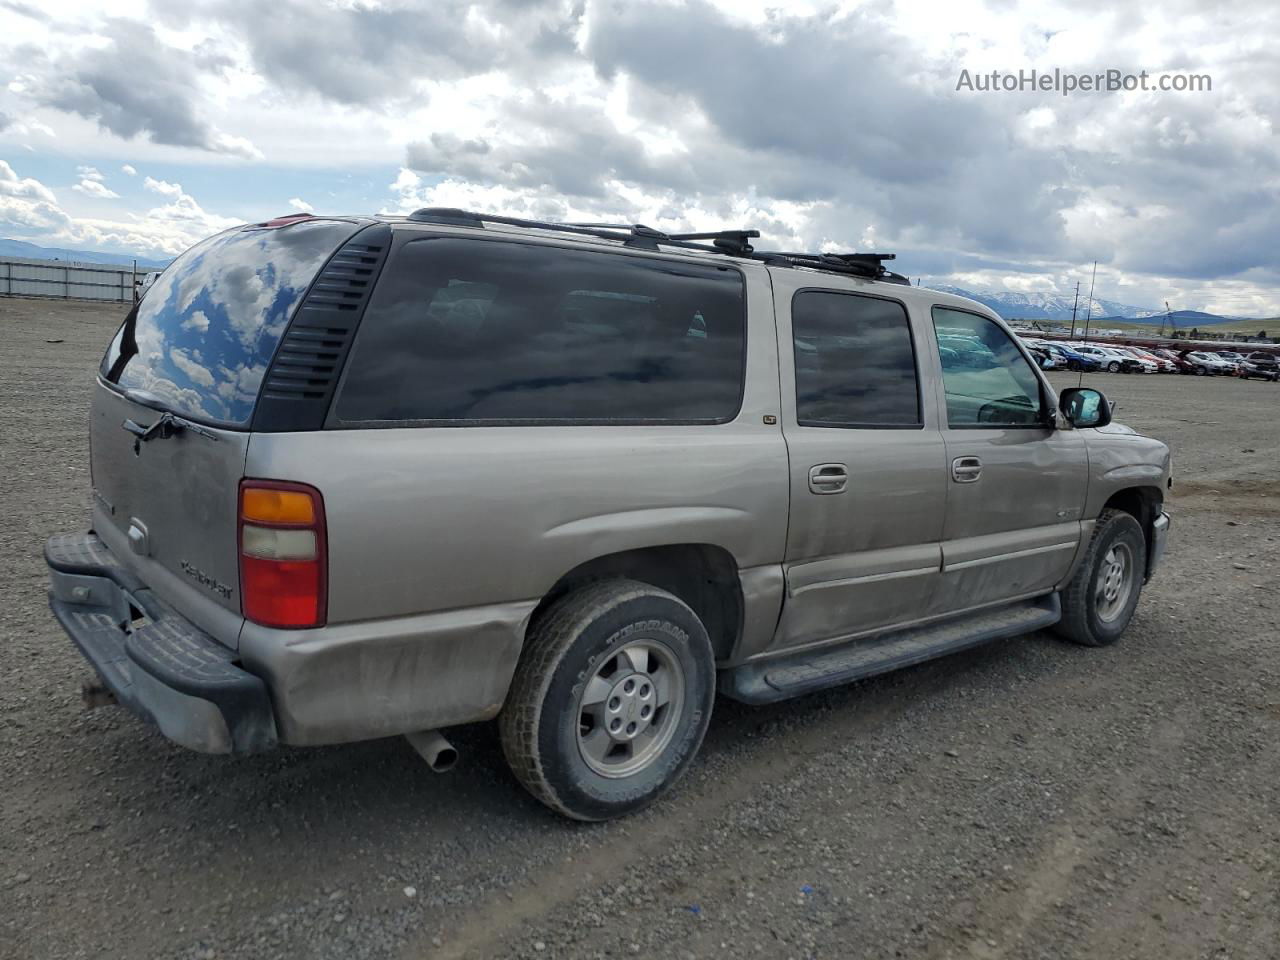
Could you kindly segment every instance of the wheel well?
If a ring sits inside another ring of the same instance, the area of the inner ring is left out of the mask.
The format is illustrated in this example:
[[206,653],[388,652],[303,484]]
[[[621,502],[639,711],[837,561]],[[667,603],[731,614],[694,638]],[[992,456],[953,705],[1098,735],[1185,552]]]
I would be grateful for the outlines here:
[[1135,518],[1143,530],[1149,554],[1152,546],[1153,524],[1158,515],[1163,503],[1163,495],[1158,487],[1145,486],[1124,489],[1113,494],[1104,505],[1104,509],[1117,509],[1128,513]]
[[606,579],[623,578],[637,580],[668,591],[683,601],[695,612],[706,628],[717,660],[728,658],[741,635],[743,622],[743,598],[737,563],[728,550],[709,544],[680,544],[644,548],[602,556],[579,565],[561,577],[545,595],[531,615],[530,624],[534,624],[550,605],[566,594],[586,584]]

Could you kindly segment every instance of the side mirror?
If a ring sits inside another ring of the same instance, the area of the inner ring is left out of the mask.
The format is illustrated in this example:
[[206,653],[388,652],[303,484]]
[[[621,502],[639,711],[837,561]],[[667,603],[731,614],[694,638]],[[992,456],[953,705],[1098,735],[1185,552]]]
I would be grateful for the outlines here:
[[1107,426],[1112,420],[1112,407],[1103,394],[1095,389],[1078,387],[1064,389],[1059,398],[1059,410],[1067,421],[1078,428]]

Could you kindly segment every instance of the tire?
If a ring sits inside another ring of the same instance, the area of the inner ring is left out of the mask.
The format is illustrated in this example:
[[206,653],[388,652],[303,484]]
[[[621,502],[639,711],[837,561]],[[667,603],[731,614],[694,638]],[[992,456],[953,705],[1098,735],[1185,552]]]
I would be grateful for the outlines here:
[[[530,628],[499,723],[503,752],[515,776],[539,801],[569,818],[598,822],[632,813],[651,803],[680,779],[702,743],[711,715],[715,690],[715,657],[705,628],[694,612],[674,595],[645,583],[619,579],[590,584],[559,599]],[[590,696],[600,696],[594,709],[585,705]],[[616,737],[608,728],[618,722]]]
[[1107,370],[1112,373],[1120,372],[1121,366],[1119,362],[1113,361],[1107,365]]
[[[1139,600],[1146,568],[1147,551],[1144,533],[1137,520],[1130,513],[1107,508],[1099,517],[1084,557],[1071,580],[1061,593],[1063,618],[1054,629],[1059,636],[1081,645],[1099,647],[1114,643],[1127,628]],[[1125,568],[1114,597],[1110,589],[1114,582],[1107,575],[1113,572],[1116,558],[1122,558]]]
[[1194,370],[1194,374],[1197,376],[1202,376],[1206,375],[1208,371],[1205,367],[1201,366],[1197,366]]
[[1073,372],[1081,370],[1081,366],[1078,360],[1069,360],[1067,364],[1067,369]]

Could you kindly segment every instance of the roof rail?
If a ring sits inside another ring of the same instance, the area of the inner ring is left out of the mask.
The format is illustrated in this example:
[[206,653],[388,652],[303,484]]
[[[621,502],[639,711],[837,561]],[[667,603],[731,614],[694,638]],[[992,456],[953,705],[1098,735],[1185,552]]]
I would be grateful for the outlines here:
[[[695,243],[684,237],[670,235],[642,224],[630,224],[562,223],[479,213],[451,208],[421,208],[406,218],[414,222],[437,223],[483,227],[484,222],[535,229],[543,229],[622,241],[629,246],[657,249],[658,244],[714,252],[728,252],[716,246]],[[721,233],[696,235],[705,238],[722,237],[731,238],[734,250],[739,249],[738,237],[759,236],[758,231],[735,230]]]
[[406,218],[410,221],[480,227],[487,223],[556,231],[622,241],[624,245],[649,249],[670,246],[757,260],[778,265],[802,267],[909,285],[907,277],[884,269],[883,262],[895,259],[895,254],[865,253],[848,253],[844,254],[756,251],[749,241],[760,236],[758,229],[743,229],[669,234],[642,224],[544,221],[480,213],[452,208],[420,208]]
[[418,209],[406,218],[416,222],[435,223],[468,226],[482,226],[482,218],[477,214],[456,208],[429,207]]

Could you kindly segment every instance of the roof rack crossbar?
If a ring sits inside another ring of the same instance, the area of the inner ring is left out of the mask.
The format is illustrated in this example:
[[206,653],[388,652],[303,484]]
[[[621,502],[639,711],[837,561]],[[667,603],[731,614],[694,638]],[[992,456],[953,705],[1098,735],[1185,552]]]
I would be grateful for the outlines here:
[[909,283],[906,277],[883,268],[883,261],[897,259],[895,254],[863,253],[847,253],[843,254],[778,251],[763,251],[754,256],[779,265],[799,266],[896,283],[905,284]]

